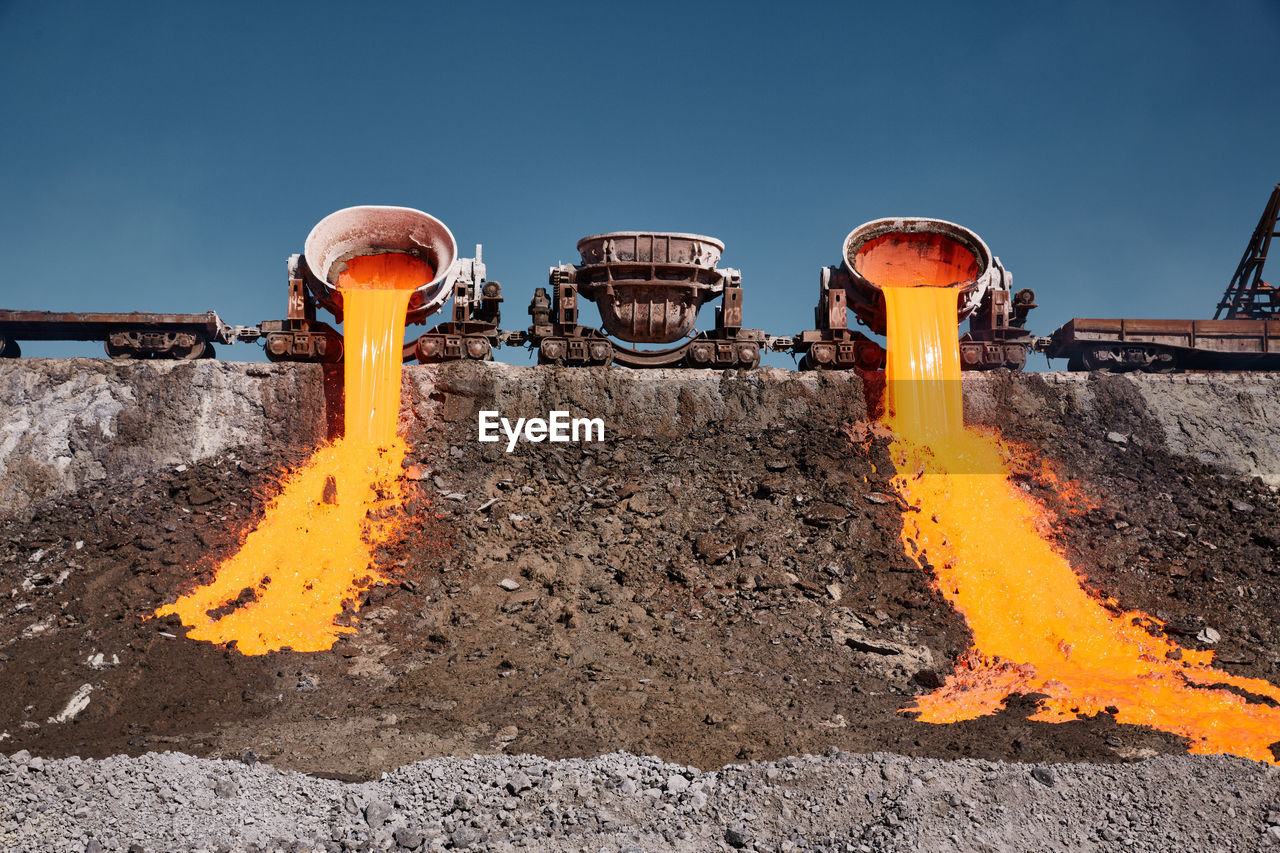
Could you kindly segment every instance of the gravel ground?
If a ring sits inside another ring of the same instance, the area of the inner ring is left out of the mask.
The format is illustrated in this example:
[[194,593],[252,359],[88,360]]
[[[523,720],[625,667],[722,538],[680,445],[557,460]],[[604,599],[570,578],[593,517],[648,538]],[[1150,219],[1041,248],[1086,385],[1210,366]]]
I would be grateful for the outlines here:
[[739,765],[708,772],[624,753],[554,762],[530,755],[432,759],[402,767],[373,782],[345,783],[278,769],[252,761],[206,760],[175,752],[96,760],[32,758],[24,751],[0,760],[0,844],[4,851],[316,851],[515,850],[646,851],[650,850],[981,851],[1242,851],[1280,847],[1280,769],[1233,758],[1168,756],[1127,765],[1027,764],[911,759],[889,754],[810,756]]

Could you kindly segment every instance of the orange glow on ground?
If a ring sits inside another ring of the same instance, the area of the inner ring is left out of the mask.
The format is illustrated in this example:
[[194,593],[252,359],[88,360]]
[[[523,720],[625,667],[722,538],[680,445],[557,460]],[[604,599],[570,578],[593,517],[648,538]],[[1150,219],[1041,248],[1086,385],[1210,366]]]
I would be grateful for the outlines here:
[[383,577],[373,568],[375,550],[396,531],[403,494],[402,465],[407,446],[396,432],[399,411],[403,328],[411,291],[434,278],[434,271],[423,261],[407,254],[387,253],[352,258],[337,284],[343,295],[345,363],[345,436],[315,452],[307,463],[284,479],[280,493],[270,502],[260,523],[245,539],[239,552],[218,567],[214,580],[156,611],[156,615],[177,614],[188,627],[189,638],[217,643],[233,643],[242,654],[255,655],[287,648],[297,651],[329,650],[339,636],[356,629],[334,622],[345,610],[356,611],[360,595]]
[[[1045,693],[1034,719],[1056,723],[1108,711],[1119,722],[1147,726],[1187,737],[1193,753],[1227,753],[1275,763],[1268,746],[1280,740],[1280,709],[1265,702],[1280,701],[1280,689],[1263,680],[1239,677],[1211,668],[1212,653],[1185,649],[1140,627],[1160,622],[1138,611],[1119,614],[1087,591],[1073,568],[1043,537],[1050,526],[1039,506],[1008,477],[1008,452],[997,436],[964,427],[956,324],[957,290],[944,287],[885,287],[888,345],[886,422],[892,431],[891,453],[898,471],[893,484],[907,504],[902,535],[905,551],[923,568],[932,570],[942,595],[964,615],[975,643],[942,688],[917,699],[911,707],[925,723],[955,722],[997,712],[1012,694]],[[909,273],[898,280],[920,280]]]

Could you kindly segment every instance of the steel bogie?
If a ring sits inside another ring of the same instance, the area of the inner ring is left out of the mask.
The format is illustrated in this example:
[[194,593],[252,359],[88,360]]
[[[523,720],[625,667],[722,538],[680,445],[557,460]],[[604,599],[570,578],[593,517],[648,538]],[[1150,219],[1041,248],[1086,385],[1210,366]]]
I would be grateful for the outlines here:
[[882,369],[885,362],[885,351],[880,345],[864,336],[854,332],[848,338],[841,340],[818,340],[810,342],[803,352],[800,362],[800,370],[853,370],[872,371]]
[[752,369],[758,366],[761,358],[761,342],[739,339],[730,341],[695,340],[690,346],[686,362],[689,367],[727,369]]
[[412,352],[406,360],[413,357],[421,364],[434,364],[461,360],[492,361],[494,344],[486,337],[481,335],[466,335],[442,333],[430,333],[420,336],[411,346]]
[[319,322],[285,321],[266,321],[261,325],[265,352],[269,360],[276,362],[338,363],[343,359],[343,336],[329,325]]
[[966,340],[962,338],[960,342],[961,368],[967,370],[988,370],[1002,368],[1020,372],[1025,367],[1028,350],[1027,346],[1015,344],[1004,344],[993,342]]
[[133,329],[115,331],[108,335],[104,345],[107,354],[114,359],[133,359],[162,358],[188,360],[203,358],[209,345],[202,335],[194,331],[160,331]]
[[542,339],[537,346],[538,364],[548,365],[585,367],[596,366],[608,366],[614,362],[615,350],[614,343],[602,336],[584,335],[572,337],[550,337]]
[[1156,373],[1174,372],[1179,366],[1177,351],[1155,345],[1138,343],[1132,344],[1113,343],[1109,344],[1092,344],[1081,347],[1077,355],[1076,364],[1078,370],[1121,372],[1137,371]]

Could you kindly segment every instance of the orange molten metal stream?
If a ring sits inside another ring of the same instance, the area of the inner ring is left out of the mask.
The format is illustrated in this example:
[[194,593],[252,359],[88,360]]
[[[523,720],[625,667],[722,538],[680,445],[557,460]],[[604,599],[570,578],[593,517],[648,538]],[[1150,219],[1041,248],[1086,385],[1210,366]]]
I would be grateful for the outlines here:
[[[910,508],[904,515],[902,539],[906,552],[922,567],[931,567],[943,596],[964,615],[975,643],[942,688],[917,699],[911,708],[925,722],[947,723],[998,712],[1011,694],[1044,693],[1034,720],[1061,722],[1106,711],[1122,723],[1144,725],[1186,737],[1193,753],[1228,753],[1274,763],[1269,746],[1280,739],[1280,708],[1267,706],[1266,699],[1280,701],[1280,689],[1263,680],[1239,677],[1211,668],[1212,653],[1184,649],[1147,631],[1138,623],[1160,624],[1139,611],[1116,614],[1115,602],[1103,602],[1085,590],[1073,568],[1040,534],[1050,526],[1036,503],[1010,481],[999,438],[964,427],[956,323],[958,297],[948,270],[939,269],[937,278],[927,271],[897,270],[896,279],[909,285],[885,288],[888,345],[886,422],[894,434],[891,450],[898,472],[893,484]],[[1251,694],[1255,702],[1227,688]],[[894,261],[911,262],[902,252]]]
[[330,649],[338,636],[356,629],[334,623],[344,609],[356,610],[360,594],[382,578],[373,567],[375,549],[395,531],[402,496],[401,465],[407,447],[396,431],[400,397],[400,372],[405,314],[412,291],[435,277],[430,265],[415,257],[397,252],[354,257],[336,284],[343,294],[345,361],[345,436],[317,451],[303,467],[291,473],[237,553],[218,567],[214,580],[156,611],[157,615],[177,614],[189,628],[189,638],[218,643],[233,643],[242,654],[255,655],[288,648],[298,652]]

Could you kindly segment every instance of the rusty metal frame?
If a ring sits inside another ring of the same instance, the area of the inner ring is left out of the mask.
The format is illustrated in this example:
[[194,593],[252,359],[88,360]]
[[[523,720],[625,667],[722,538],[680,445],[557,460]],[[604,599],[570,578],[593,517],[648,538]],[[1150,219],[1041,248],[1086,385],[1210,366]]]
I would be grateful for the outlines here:
[[1280,183],[1273,190],[1247,246],[1244,254],[1215,311],[1214,320],[1222,318],[1225,311],[1225,319],[1262,319],[1280,316],[1280,291],[1263,280],[1262,276],[1272,239],[1280,234],[1277,228],[1280,217]]

